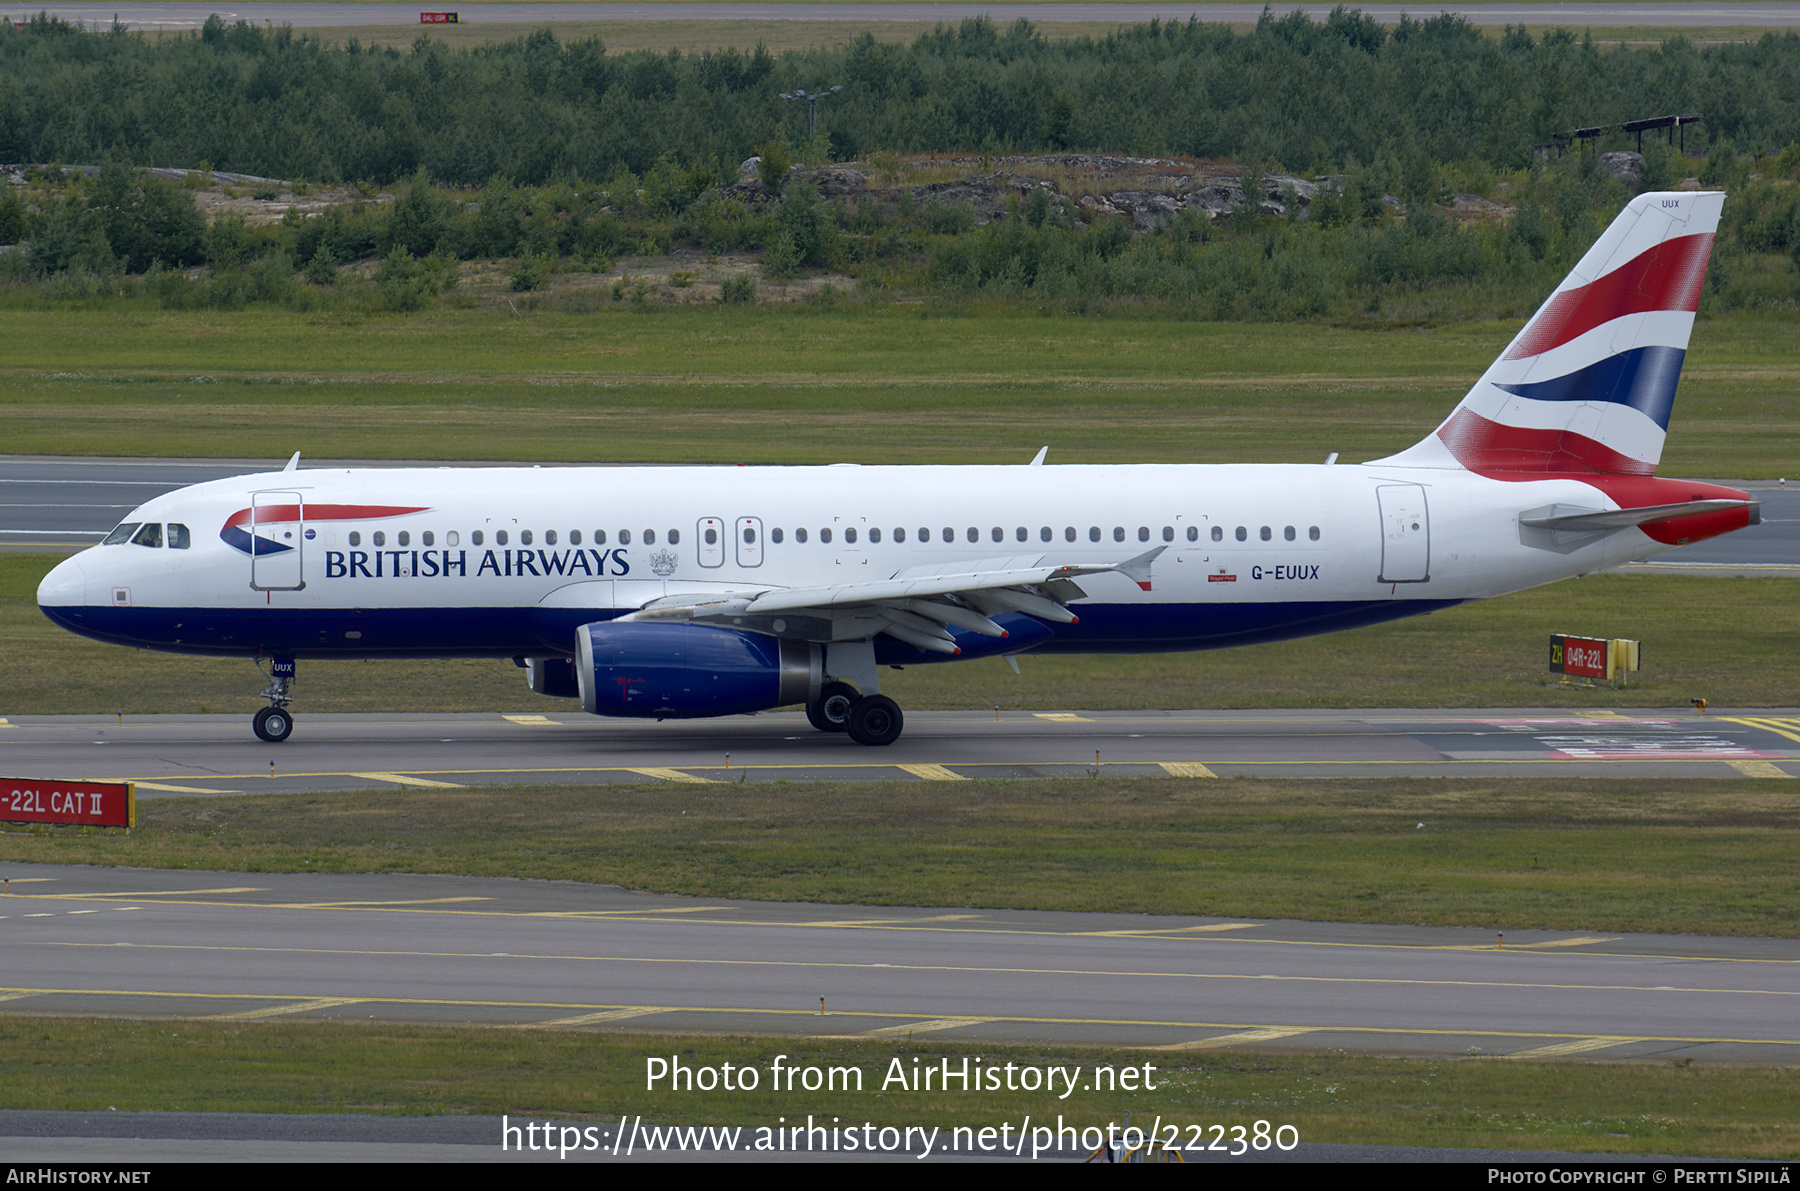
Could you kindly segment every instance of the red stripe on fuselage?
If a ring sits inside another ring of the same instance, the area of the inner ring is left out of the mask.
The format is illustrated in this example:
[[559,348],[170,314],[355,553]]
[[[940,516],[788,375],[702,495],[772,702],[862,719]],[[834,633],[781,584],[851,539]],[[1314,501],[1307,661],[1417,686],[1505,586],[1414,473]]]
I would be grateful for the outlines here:
[[1662,242],[1592,283],[1553,296],[1502,358],[1510,360],[1538,354],[1571,341],[1589,330],[1625,315],[1655,311],[1696,311],[1714,235],[1698,233]]
[[[318,504],[305,505],[305,521],[320,521],[368,519],[428,511],[429,507],[376,506]],[[256,511],[258,525],[302,520],[302,508],[297,504],[260,506]],[[250,524],[253,509],[247,508],[234,513],[224,524],[221,529]]]

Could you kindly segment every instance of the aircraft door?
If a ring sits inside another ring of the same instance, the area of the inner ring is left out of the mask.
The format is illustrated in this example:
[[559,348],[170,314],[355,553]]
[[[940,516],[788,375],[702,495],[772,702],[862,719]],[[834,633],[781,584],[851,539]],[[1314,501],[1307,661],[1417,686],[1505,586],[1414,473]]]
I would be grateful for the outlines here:
[[762,525],[760,518],[752,517],[738,517],[735,524],[736,555],[738,565],[742,567],[760,567],[763,558]]
[[1429,581],[1429,530],[1428,509],[1424,487],[1416,484],[1394,484],[1377,487],[1381,518],[1382,540],[1382,555],[1379,581],[1389,583]]
[[706,517],[699,520],[696,537],[699,563],[702,567],[715,568],[722,566],[725,557],[724,544],[725,527],[721,518]]
[[251,546],[251,587],[257,590],[300,590],[303,586],[304,503],[301,494],[291,491],[266,491],[252,493],[250,530]]

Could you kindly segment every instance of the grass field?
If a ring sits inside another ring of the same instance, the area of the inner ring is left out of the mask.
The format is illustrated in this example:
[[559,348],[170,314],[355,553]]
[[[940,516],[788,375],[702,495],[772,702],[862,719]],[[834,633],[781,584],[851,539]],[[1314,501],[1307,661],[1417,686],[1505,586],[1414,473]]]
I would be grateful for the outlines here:
[[[451,311],[404,316],[295,316],[282,312],[166,313],[143,310],[5,310],[0,321],[9,349],[0,367],[0,437],[9,453],[250,457],[285,456],[607,462],[890,463],[1023,461],[1047,443],[1054,462],[1314,462],[1337,450],[1349,462],[1401,450],[1433,429],[1517,330],[1510,322],[1399,330],[1065,318],[942,316],[923,306],[881,305],[820,310],[699,308],[657,312]],[[1768,477],[1785,474],[1800,455],[1800,420],[1790,396],[1800,377],[1800,340],[1779,316],[1729,316],[1697,326],[1662,465],[1665,475]]]
[[[983,1128],[1063,1117],[1077,1127],[1162,1121],[1180,1125],[1180,1140],[1232,1141],[1231,1125],[1292,1125],[1303,1142],[1513,1149],[1727,1158],[1792,1158],[1800,1148],[1792,1107],[1800,1082],[1796,1070],[1656,1063],[1629,1066],[1476,1059],[1421,1061],[1342,1055],[1195,1054],[883,1041],[674,1037],[593,1032],[295,1023],[98,1021],[0,1016],[0,1106],[81,1110],[478,1114],[577,1124],[640,1116],[648,1123],[755,1127],[837,1117],[846,1124]],[[1062,1101],[1042,1093],[916,1093],[878,1087],[891,1062],[961,1061],[1044,1066],[1154,1066],[1155,1091],[1074,1094]],[[645,1091],[647,1057],[673,1055],[690,1065],[751,1065],[759,1070],[759,1090],[749,1093]],[[856,1067],[863,1072],[864,1092],[772,1093],[764,1076],[778,1053],[795,1066]]]
[[[1800,660],[1790,646],[1800,632],[1800,606],[1792,580],[1603,574],[1379,626],[1324,637],[1195,654],[1024,657],[1017,676],[999,659],[913,667],[886,675],[882,687],[905,707],[922,710],[1005,708],[1011,710],[1274,707],[1658,707],[1688,711],[1690,698],[1706,698],[1715,706],[1790,706],[1800,690]],[[73,635],[50,623],[35,606],[36,585],[59,555],[0,553],[0,714],[254,712],[264,680],[247,660],[199,658],[120,648]],[[576,704],[529,693],[521,671],[505,660],[302,662],[295,712],[430,711],[575,712]],[[1644,666],[1627,689],[1559,685],[1547,668],[1548,636],[1557,631],[1641,640]]]
[[429,872],[595,882],[693,896],[921,906],[964,906],[1469,926],[1501,931],[1543,929],[1800,936],[1800,876],[1790,861],[1800,840],[1800,782],[1769,780],[1280,780],[1168,778],[944,783],[827,783],[690,786],[558,786],[145,800],[131,835],[68,831],[0,834],[0,860],[254,871]]

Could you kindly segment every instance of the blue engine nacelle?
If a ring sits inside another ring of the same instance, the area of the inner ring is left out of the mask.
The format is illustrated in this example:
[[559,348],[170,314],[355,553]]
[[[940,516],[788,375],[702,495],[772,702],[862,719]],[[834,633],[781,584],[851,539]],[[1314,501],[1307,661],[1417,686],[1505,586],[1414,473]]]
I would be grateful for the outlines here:
[[576,672],[583,709],[591,713],[618,717],[693,718],[738,714],[818,700],[823,683],[823,651],[819,645],[679,622],[593,622],[576,630]]

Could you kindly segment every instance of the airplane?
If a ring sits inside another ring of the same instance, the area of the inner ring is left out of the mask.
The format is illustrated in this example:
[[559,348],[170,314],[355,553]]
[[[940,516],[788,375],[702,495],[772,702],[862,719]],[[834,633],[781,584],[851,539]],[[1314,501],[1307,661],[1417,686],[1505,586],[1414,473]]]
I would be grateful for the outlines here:
[[38,589],[40,609],[58,625],[96,639],[140,648],[255,659],[271,677],[252,727],[265,742],[288,738],[298,659],[511,657],[532,690],[606,717],[718,717],[802,704],[813,727],[877,747],[900,736],[904,713],[879,687],[883,667],[1035,654],[1191,651],[1302,637],[1389,621],[1602,570],[1760,522],[1759,505],[1741,490],[1655,475],[1724,197],[1721,192],[1647,193],[1632,200],[1437,429],[1401,453],[1356,465],[1145,465],[1045,465],[920,466],[339,469],[287,469],[203,483],[157,497],[132,512],[104,541],[55,566]]

